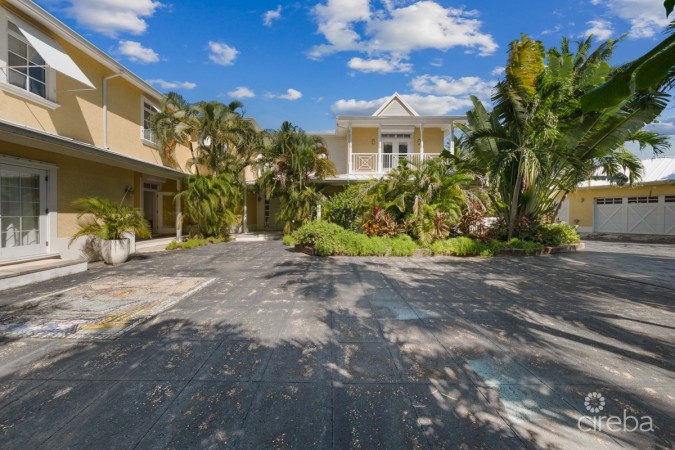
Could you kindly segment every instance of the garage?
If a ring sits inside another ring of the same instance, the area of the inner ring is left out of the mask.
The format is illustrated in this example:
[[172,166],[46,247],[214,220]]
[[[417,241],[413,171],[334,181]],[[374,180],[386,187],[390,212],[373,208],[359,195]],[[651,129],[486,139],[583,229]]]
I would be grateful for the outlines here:
[[608,197],[595,197],[594,202],[594,231],[606,233],[649,234],[666,235],[675,235],[675,195],[669,195],[651,196]]

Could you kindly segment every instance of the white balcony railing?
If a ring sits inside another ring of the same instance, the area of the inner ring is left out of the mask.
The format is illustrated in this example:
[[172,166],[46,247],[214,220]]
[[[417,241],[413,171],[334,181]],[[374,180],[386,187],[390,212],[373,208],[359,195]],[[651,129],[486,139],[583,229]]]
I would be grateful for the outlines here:
[[410,165],[417,167],[428,160],[439,156],[438,153],[413,154],[405,153],[352,153],[352,162],[351,173],[361,174],[372,173],[385,173],[399,166],[400,161],[407,160]]

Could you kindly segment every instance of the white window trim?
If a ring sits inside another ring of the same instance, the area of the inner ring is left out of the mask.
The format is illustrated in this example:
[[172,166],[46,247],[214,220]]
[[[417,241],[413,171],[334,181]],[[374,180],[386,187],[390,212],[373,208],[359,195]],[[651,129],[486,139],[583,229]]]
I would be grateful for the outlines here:
[[[4,9],[0,8],[0,44],[0,90],[48,108],[53,110],[62,106],[56,102],[56,77],[55,72],[52,68],[47,68],[46,73],[46,91],[47,97],[42,97],[29,91],[10,84],[7,82],[8,52],[8,22],[13,19],[8,15]],[[21,37],[24,42],[25,38]]]
[[144,133],[145,129],[144,127],[145,105],[147,104],[154,108],[157,112],[159,109],[155,102],[151,101],[146,96],[141,96],[140,109],[140,138],[143,144],[150,146],[154,148],[158,148],[158,142],[146,139]]

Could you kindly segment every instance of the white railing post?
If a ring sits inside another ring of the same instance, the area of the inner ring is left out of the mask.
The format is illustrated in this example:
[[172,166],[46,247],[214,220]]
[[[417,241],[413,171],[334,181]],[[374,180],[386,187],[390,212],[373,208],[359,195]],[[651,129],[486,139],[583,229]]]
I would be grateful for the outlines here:
[[348,134],[348,173],[352,174],[353,166],[352,159],[353,155],[352,138],[352,129],[351,124],[349,125]]

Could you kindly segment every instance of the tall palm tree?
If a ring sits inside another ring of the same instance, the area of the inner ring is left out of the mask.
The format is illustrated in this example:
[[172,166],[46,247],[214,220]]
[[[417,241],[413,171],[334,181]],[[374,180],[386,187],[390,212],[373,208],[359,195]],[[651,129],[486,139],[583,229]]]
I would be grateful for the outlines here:
[[[269,142],[258,164],[261,174],[258,180],[259,187],[267,200],[274,196],[279,198],[281,205],[279,219],[286,221],[285,230],[290,231],[308,219],[311,209],[310,205],[316,202],[316,195],[309,195],[308,184],[336,174],[335,164],[328,158],[324,140],[320,137],[306,134],[303,130],[289,122],[285,120],[279,130],[266,132]],[[301,218],[291,213],[292,209],[302,212]]]
[[[468,124],[464,128],[474,166],[483,167],[489,181],[493,205],[508,225],[508,239],[512,237],[519,219],[528,218],[536,221],[555,210],[557,201],[598,167],[611,162],[630,168],[637,168],[622,148],[625,141],[636,140],[642,145],[651,145],[657,153],[665,145],[663,140],[653,134],[639,132],[644,125],[652,121],[665,107],[668,96],[662,92],[638,93],[622,104],[622,108],[612,108],[585,114],[581,111],[580,99],[587,92],[602,83],[612,70],[607,62],[617,41],[607,41],[592,51],[592,37],[580,42],[575,52],[571,51],[568,40],[562,40],[560,49],[554,48],[546,52],[541,45],[524,36],[511,45],[505,79],[498,84],[493,97],[494,109],[489,113],[478,99],[473,98],[474,108],[467,114]],[[632,177],[640,176],[637,169]]]
[[[181,95],[174,92],[169,92],[162,100],[159,111],[151,116],[149,121],[151,131],[156,138],[161,148],[162,155],[166,162],[173,167],[178,167],[178,162],[176,161],[175,152],[177,146],[182,145],[190,149],[192,160],[195,160],[195,154],[193,142],[198,124],[198,120],[194,109]],[[199,170],[196,166],[196,173],[199,174]]]

